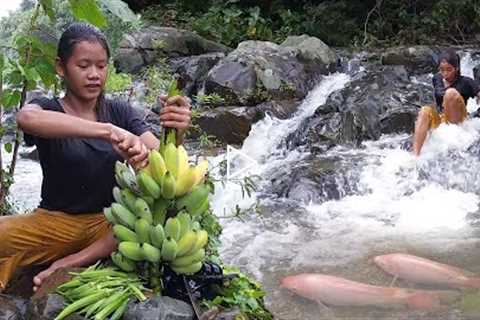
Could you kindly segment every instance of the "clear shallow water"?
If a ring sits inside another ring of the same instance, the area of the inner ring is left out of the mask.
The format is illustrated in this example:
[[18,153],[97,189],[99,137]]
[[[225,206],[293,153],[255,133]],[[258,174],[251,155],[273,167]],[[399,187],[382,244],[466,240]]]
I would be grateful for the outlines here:
[[[350,79],[346,74],[334,74],[325,78],[309,95],[292,118],[285,120],[268,117],[256,124],[240,149],[259,163],[244,174],[260,176],[258,191],[250,198],[243,198],[239,185],[229,181],[224,186],[219,183],[212,204],[217,215],[229,214],[237,204],[249,213],[243,220],[221,219],[224,229],[221,254],[226,262],[237,265],[263,283],[268,294],[265,300],[277,319],[468,319],[454,305],[438,313],[386,310],[370,308],[324,308],[278,287],[280,279],[287,275],[306,272],[325,273],[372,284],[389,285],[392,279],[373,264],[372,259],[375,255],[397,252],[407,252],[464,268],[480,274],[480,245],[478,224],[480,216],[479,203],[480,186],[478,149],[475,145],[479,138],[480,119],[470,120],[460,126],[443,125],[432,133],[425,145],[421,157],[417,159],[400,147],[409,136],[403,135],[384,136],[378,141],[365,142],[359,149],[336,148],[321,156],[326,159],[337,159],[351,165],[345,174],[357,191],[353,194],[344,193],[339,200],[303,202],[272,196],[269,178],[281,168],[286,171],[300,164],[308,166],[322,160],[300,150],[287,151],[283,142],[285,137],[296,129],[302,120],[312,115],[318,106],[324,103],[329,93],[344,87]],[[23,159],[18,162],[16,181],[12,189],[15,201],[25,211],[38,205],[41,179],[40,166],[32,161]],[[468,56],[461,61],[464,73],[469,74],[474,63]],[[234,163],[238,170],[248,163],[238,160]],[[213,166],[223,160],[221,156],[210,159]],[[415,287],[410,283],[397,281],[396,286]],[[469,101],[469,111],[478,107],[473,101]]]

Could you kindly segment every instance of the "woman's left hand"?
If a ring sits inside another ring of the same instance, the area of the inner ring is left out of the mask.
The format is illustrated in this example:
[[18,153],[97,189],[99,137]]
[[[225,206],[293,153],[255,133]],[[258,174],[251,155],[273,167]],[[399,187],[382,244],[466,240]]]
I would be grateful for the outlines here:
[[189,99],[183,96],[175,96],[168,98],[165,96],[159,97],[163,103],[163,106],[160,112],[160,124],[164,127],[174,128],[178,130],[178,132],[184,132],[190,125],[191,119],[191,115]]

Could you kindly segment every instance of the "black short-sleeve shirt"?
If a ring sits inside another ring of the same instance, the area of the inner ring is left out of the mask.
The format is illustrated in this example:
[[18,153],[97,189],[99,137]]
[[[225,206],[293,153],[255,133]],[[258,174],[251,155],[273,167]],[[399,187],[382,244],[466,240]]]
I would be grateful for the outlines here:
[[[474,80],[468,77],[463,76],[459,76],[456,80],[451,86],[451,87],[456,89],[460,93],[464,100],[466,105],[469,98],[477,96],[480,91],[480,85]],[[440,111],[443,111],[443,98],[445,94],[446,89],[443,82],[443,78],[441,74],[437,73],[432,79],[434,90],[434,94],[437,107]]]
[[[69,138],[46,138],[25,134],[24,138],[27,145],[37,145],[43,176],[40,207],[49,210],[57,210],[72,214],[100,212],[112,202],[112,190],[115,184],[114,173],[114,165],[117,160],[123,160],[114,150],[110,143],[101,139]],[[150,129],[137,111],[127,103],[117,100],[105,99],[103,105],[106,117],[99,121],[112,123],[139,136]],[[57,99],[39,98],[29,102],[50,111],[65,112]]]

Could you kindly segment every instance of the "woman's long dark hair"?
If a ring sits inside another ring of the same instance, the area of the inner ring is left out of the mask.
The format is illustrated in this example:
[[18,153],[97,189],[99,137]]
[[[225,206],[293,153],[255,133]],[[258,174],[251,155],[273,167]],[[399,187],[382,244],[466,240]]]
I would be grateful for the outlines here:
[[[62,34],[59,41],[57,51],[57,57],[65,66],[72,55],[76,45],[82,41],[95,42],[99,44],[106,50],[108,60],[110,57],[110,51],[108,43],[103,32],[94,26],[87,23],[77,22],[69,25]],[[97,99],[96,110],[98,120],[106,122],[110,120],[110,116],[106,107],[104,93],[103,90]]]
[[439,55],[438,64],[439,65],[444,60],[455,68],[456,68],[457,72],[456,77],[460,76],[460,57],[456,52],[454,49],[449,48],[444,51]]

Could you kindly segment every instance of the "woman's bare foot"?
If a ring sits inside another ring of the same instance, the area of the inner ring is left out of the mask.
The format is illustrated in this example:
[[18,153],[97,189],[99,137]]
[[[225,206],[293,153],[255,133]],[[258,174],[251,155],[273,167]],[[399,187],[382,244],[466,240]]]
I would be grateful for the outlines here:
[[55,271],[64,266],[54,263],[49,267],[49,268],[37,274],[33,279],[34,287],[33,286],[33,291],[36,292],[41,286],[44,280],[51,274]]

